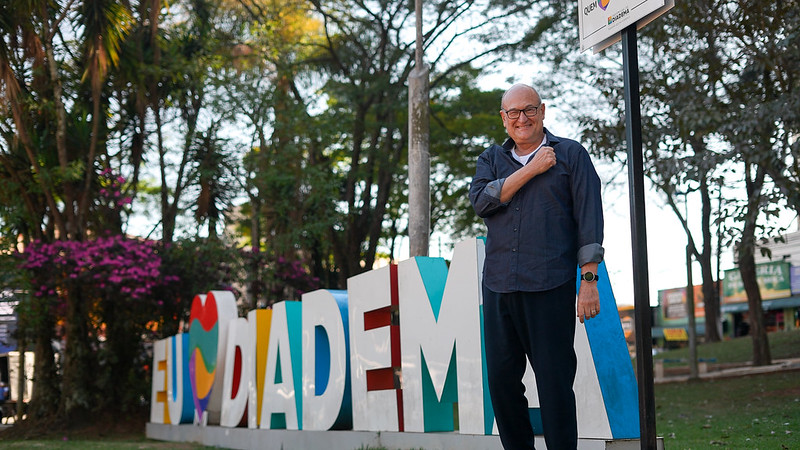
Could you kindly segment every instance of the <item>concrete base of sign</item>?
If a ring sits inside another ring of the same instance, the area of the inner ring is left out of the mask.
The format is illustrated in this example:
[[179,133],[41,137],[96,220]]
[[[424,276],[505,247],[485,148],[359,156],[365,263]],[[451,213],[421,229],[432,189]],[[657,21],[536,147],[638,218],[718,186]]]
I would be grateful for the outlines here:
[[[400,432],[263,430],[243,428],[231,428],[214,426],[180,425],[171,425],[147,423],[146,434],[147,438],[161,441],[198,443],[207,446],[235,449],[294,450],[363,450],[384,448],[390,450],[421,449],[428,450],[446,449],[461,450],[503,450],[498,436],[466,435],[455,433],[422,433]],[[579,439],[578,450],[635,450],[640,449],[639,439],[612,440],[600,439]],[[543,438],[537,435],[536,442],[536,449],[546,449]],[[659,450],[664,450],[663,439],[658,439],[657,446]]]

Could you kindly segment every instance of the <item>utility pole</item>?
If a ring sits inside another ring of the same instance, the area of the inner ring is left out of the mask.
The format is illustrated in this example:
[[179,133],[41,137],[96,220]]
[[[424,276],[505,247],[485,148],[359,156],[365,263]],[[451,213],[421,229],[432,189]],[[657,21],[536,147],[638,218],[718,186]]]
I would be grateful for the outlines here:
[[422,0],[415,0],[416,20],[416,43],[415,66],[409,76],[408,82],[409,86],[409,152],[408,156],[409,186],[409,224],[410,256],[427,256],[429,251],[430,221],[430,166],[429,133],[429,70],[423,61],[422,6]]

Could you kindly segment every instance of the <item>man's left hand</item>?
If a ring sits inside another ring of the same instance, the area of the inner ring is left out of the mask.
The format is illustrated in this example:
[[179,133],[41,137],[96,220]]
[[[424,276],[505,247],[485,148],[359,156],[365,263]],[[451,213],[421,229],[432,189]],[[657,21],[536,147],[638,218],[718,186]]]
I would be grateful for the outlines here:
[[596,282],[590,282],[582,281],[579,289],[577,309],[577,315],[581,323],[584,323],[584,321],[595,317],[599,314],[600,308],[599,295]]

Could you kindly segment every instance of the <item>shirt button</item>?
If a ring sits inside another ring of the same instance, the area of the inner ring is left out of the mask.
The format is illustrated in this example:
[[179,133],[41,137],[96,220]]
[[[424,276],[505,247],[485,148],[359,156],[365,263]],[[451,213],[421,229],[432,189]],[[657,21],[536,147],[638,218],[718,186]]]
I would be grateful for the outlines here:
[[513,231],[516,232],[517,230],[516,226],[514,229],[513,227]]
[[514,248],[513,247],[512,252],[516,252],[516,248]]
[[518,211],[521,209],[518,207],[516,207],[515,210]]

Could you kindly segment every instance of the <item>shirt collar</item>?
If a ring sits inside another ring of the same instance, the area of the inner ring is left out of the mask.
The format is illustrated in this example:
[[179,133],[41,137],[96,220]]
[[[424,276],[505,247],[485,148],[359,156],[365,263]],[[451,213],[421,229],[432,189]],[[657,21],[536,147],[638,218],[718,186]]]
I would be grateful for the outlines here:
[[[545,138],[545,145],[549,144],[552,145],[559,143],[559,138],[555,136],[548,131],[546,127],[544,128]],[[516,146],[515,142],[511,138],[507,138],[505,142],[502,145],[502,146],[506,153],[510,153]]]

